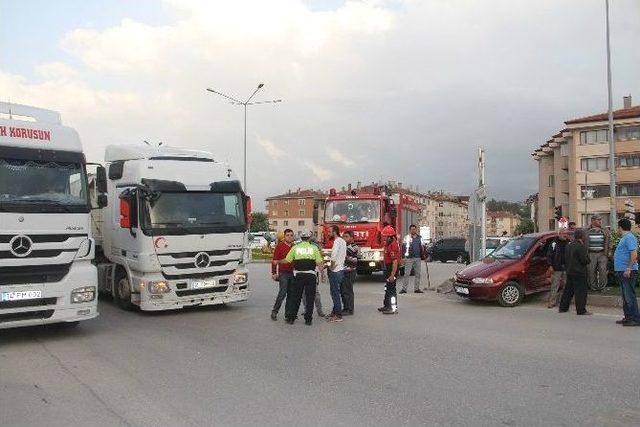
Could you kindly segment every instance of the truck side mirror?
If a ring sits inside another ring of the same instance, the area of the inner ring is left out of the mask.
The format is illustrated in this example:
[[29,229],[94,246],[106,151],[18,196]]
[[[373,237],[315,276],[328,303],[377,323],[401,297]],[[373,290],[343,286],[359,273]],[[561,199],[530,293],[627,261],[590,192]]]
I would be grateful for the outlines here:
[[107,182],[106,169],[102,166],[98,166],[96,170],[96,189],[98,194],[102,194],[107,193]]
[[97,197],[97,203],[99,210],[108,206],[108,198],[106,194],[99,194]]

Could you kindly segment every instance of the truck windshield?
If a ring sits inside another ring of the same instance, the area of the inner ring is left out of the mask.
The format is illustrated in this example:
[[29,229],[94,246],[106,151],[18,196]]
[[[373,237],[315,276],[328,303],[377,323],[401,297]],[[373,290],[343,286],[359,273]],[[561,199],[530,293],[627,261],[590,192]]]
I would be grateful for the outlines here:
[[164,232],[168,230],[173,230],[179,233],[184,233],[192,231],[197,232],[243,232],[246,228],[243,203],[241,193],[184,192],[163,192],[145,203],[145,227]]
[[490,257],[501,259],[519,259],[523,257],[527,251],[533,244],[537,240],[533,237],[521,237],[509,241],[491,253]]
[[83,165],[79,163],[72,163],[15,159],[0,159],[0,210],[7,211],[34,212],[88,212],[87,183],[86,175]]
[[339,222],[346,223],[369,222],[378,222],[380,219],[380,203],[376,200],[336,200],[327,202],[325,210],[325,222]]

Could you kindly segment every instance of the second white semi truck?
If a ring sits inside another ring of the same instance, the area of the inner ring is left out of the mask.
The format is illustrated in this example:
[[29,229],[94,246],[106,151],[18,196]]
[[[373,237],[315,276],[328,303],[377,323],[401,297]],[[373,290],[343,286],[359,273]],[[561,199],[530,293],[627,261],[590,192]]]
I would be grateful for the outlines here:
[[96,212],[94,219],[97,230],[97,241],[101,257],[98,263],[99,289],[111,295],[119,306],[125,309],[159,310],[178,309],[185,307],[231,303],[246,300],[249,294],[248,272],[245,266],[249,259],[247,235],[250,217],[250,199],[244,194],[240,184],[228,166],[215,160],[210,153],[161,146],[139,145],[107,146],[105,154],[107,178],[108,207]]

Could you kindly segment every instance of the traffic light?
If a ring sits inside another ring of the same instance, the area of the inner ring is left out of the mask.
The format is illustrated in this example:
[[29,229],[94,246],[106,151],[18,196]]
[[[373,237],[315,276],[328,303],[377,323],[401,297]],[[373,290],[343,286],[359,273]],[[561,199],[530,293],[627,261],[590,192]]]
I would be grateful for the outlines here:
[[558,222],[562,217],[562,206],[557,206],[553,208],[555,213],[554,216],[554,217]]

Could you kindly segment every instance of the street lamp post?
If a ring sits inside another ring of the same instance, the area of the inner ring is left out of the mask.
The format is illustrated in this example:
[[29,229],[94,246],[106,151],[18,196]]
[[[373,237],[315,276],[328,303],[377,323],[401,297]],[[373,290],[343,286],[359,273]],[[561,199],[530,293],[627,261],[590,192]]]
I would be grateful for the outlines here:
[[205,89],[208,91],[228,99],[232,105],[242,106],[244,111],[244,120],[243,143],[243,186],[245,193],[248,193],[247,186],[247,106],[254,105],[277,103],[282,102],[282,99],[277,99],[265,101],[258,101],[250,102],[256,94],[265,84],[260,83],[246,101],[242,101],[211,88]]
[[607,67],[608,101],[608,129],[609,151],[610,188],[610,225],[613,230],[617,227],[617,215],[616,192],[616,174],[615,151],[613,116],[612,83],[611,63],[610,40],[609,4],[609,0],[605,0],[606,12],[606,45]]

